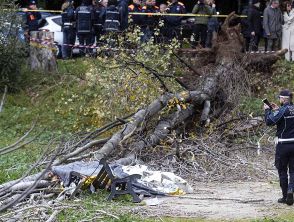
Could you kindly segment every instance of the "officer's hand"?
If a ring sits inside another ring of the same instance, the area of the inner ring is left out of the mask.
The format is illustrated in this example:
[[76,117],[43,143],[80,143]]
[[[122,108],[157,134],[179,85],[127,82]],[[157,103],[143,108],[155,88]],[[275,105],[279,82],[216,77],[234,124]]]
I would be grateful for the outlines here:
[[252,34],[250,35],[255,36],[255,32],[254,31],[250,33]]
[[263,108],[265,109],[263,110],[269,109],[271,108],[267,105],[265,103]]
[[273,109],[274,110],[278,110],[279,108],[279,106],[277,104],[273,103],[271,103],[271,105]]
[[22,10],[23,12],[27,12],[29,10],[27,8],[23,8]]

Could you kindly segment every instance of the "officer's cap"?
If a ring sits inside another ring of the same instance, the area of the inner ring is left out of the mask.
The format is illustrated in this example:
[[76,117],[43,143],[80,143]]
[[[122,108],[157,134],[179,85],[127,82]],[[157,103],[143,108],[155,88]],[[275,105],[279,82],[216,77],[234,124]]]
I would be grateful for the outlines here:
[[279,94],[279,97],[284,98],[292,98],[293,95],[291,91],[287,89],[283,90],[281,90]]
[[32,0],[29,2],[29,5],[36,5],[36,1]]

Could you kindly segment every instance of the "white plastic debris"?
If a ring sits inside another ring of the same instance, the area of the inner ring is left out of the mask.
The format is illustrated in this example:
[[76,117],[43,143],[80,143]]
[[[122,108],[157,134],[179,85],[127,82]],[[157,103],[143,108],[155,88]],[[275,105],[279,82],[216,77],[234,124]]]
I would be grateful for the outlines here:
[[193,192],[193,188],[189,185],[187,181],[178,176],[177,176],[173,173],[169,172],[165,172],[148,170],[148,167],[144,165],[137,165],[133,166],[123,166],[122,168],[123,172],[129,174],[129,175],[134,174],[139,174],[143,177],[138,181],[143,184],[152,189],[166,194],[179,195],[187,193],[191,193]]

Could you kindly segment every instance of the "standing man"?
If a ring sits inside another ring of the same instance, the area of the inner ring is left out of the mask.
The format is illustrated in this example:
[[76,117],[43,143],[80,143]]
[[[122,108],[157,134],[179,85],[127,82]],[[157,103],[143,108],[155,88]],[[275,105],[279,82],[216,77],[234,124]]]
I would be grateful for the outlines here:
[[[206,42],[206,47],[211,48],[212,46],[212,40],[217,38],[217,34],[219,29],[219,22],[217,17],[210,17],[208,20],[208,28]],[[212,15],[217,15],[216,9],[215,0],[210,0],[208,4],[212,9]]]
[[84,54],[89,55],[92,51],[89,47],[94,44],[93,29],[93,25],[92,27],[94,16],[94,12],[92,2],[91,0],[83,0],[81,6],[79,6],[76,10],[77,31],[77,35],[81,48],[80,48],[83,53]]
[[104,32],[103,27],[104,26],[106,15],[106,11],[108,4],[108,0],[101,0],[97,2],[96,3],[94,7],[94,34],[96,38],[96,45],[99,45],[100,39],[102,34],[103,36]]
[[[25,10],[26,12],[26,24],[28,28],[28,32],[34,31],[38,31],[39,27],[39,21],[41,18],[41,16],[40,12],[34,11],[29,11]],[[32,0],[29,3],[28,10],[37,10],[36,1]]]
[[[271,104],[272,109],[268,105],[264,105],[265,115],[265,119],[266,125],[270,126],[277,125],[276,140],[276,144],[275,165],[278,171],[281,189],[283,197],[278,200],[279,203],[285,203],[289,205],[293,204],[294,175],[294,106],[292,102],[292,93],[288,90],[282,90],[279,95],[279,99],[281,106],[280,108],[275,104]],[[288,179],[288,169],[289,171],[289,182]]]
[[279,7],[279,0],[271,0],[270,5],[264,10],[263,19],[263,25],[265,33],[265,37],[267,42],[267,46],[265,50],[266,51],[275,51],[279,49],[280,47],[280,43],[282,34],[283,16],[283,15]]
[[[159,20],[158,16],[150,15],[145,15],[141,17],[143,22],[142,25],[142,31],[144,35],[142,37],[141,41],[143,42],[147,42],[153,37],[155,28],[158,24]],[[142,11],[144,13],[157,13],[159,12],[159,8],[155,5],[153,0],[146,0],[146,4],[147,5],[143,6]]]
[[[199,0],[197,4],[194,7],[192,11],[192,14],[196,14],[200,16],[195,17],[195,26],[193,32],[195,36],[195,41],[194,46],[196,46],[199,39],[200,37],[200,43],[203,48],[205,48],[205,46],[207,35],[208,27],[208,23],[209,15],[210,17],[212,15],[212,11],[211,7],[207,4],[206,4],[205,0]],[[213,5],[214,7],[216,6],[214,5]]]
[[62,15],[61,13],[62,21],[63,40],[62,51],[62,57],[63,59],[67,59],[71,58],[72,54],[72,48],[75,43],[76,38],[75,27],[75,23],[74,25],[75,20],[74,1],[72,0],[66,0],[64,4],[63,2],[62,9]]
[[260,0],[252,0],[252,4],[248,11],[248,21],[250,36],[251,36],[250,41],[251,50],[254,51],[258,51],[258,46],[263,32],[262,27],[262,23],[261,12],[259,11],[260,5]]
[[[179,38],[180,36],[181,26],[181,22],[183,18],[184,17],[178,16],[166,16],[165,19],[167,35],[167,38],[170,40],[174,38]],[[167,13],[174,14],[186,14],[186,10],[185,5],[177,0],[171,0],[171,2],[168,6],[166,10]]]
[[[142,8],[142,4],[140,0],[133,0],[133,3],[132,4],[128,6],[128,11],[131,12],[137,13],[141,12]],[[141,16],[139,15],[133,15],[131,16],[133,25],[135,25],[140,26],[142,22],[141,20]]]

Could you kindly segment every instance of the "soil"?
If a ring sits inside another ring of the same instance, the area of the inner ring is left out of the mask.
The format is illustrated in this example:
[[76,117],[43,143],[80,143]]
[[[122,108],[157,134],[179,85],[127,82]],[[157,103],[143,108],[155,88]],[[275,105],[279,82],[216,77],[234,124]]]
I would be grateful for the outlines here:
[[[199,218],[215,220],[228,220],[228,221],[244,219],[261,219],[265,217],[269,218],[278,217],[283,212],[289,212],[293,211],[293,206],[276,203],[281,194],[279,186],[277,182],[272,183],[268,182],[241,182],[239,183],[200,183],[194,186],[194,193],[176,197],[168,197],[158,198],[159,205],[151,206],[146,205],[133,208],[131,212],[147,216],[164,217],[174,217],[195,218]],[[154,201],[158,201],[155,198]]]

